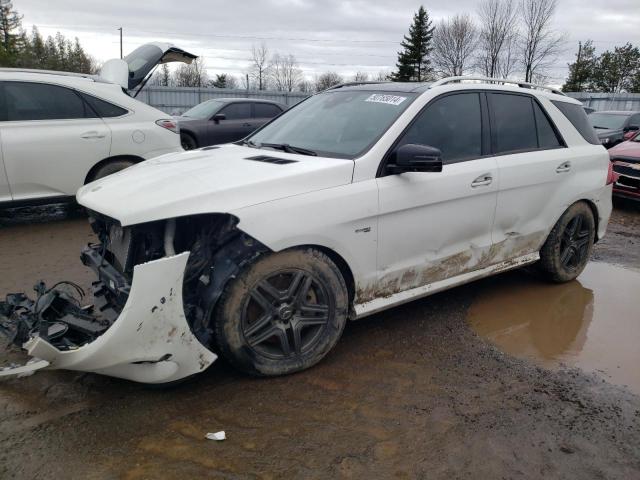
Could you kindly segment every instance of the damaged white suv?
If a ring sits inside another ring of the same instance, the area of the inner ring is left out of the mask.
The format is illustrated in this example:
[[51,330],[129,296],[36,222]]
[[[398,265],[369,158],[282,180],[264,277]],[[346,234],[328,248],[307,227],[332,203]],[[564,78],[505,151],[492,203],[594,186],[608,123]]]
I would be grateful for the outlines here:
[[501,80],[457,77],[430,84],[364,83],[342,85],[310,97],[238,143],[158,157],[83,187],[76,199],[90,211],[90,221],[101,242],[84,248],[81,260],[97,272],[93,306],[81,307],[68,290],[40,285],[35,303],[22,294],[11,295],[0,307],[3,328],[37,360],[21,369],[58,368],[89,371],[150,383],[171,382],[203,371],[220,355],[241,370],[257,375],[280,375],[302,370],[321,360],[337,342],[348,319],[358,319],[393,306],[502,271],[534,263],[552,282],[573,280],[586,265],[594,242],[603,237],[611,210],[611,174],[608,156],[589,124],[580,103],[551,89]]

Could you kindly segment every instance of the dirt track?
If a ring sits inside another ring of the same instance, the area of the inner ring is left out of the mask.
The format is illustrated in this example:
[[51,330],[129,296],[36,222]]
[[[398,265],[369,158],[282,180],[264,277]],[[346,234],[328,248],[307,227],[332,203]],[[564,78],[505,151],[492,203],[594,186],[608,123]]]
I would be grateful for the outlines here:
[[[66,372],[40,372],[31,377],[0,382],[0,478],[429,478],[621,478],[640,478],[640,397],[579,370],[550,371],[507,355],[477,337],[466,324],[467,309],[480,293],[527,274],[516,272],[440,294],[349,325],[335,351],[315,369],[287,377],[267,380],[247,379],[219,361],[194,381],[170,390],[158,390],[95,375]],[[78,263],[78,249],[88,241],[89,230],[82,219],[35,225],[17,225],[0,229],[0,293],[28,288],[39,278],[68,279],[87,285],[91,278]],[[596,246],[594,260],[640,269],[640,209],[627,205],[615,212],[608,237]],[[205,433],[225,430],[229,439],[220,443],[204,440]],[[14,349],[0,354],[0,362],[24,358]]]

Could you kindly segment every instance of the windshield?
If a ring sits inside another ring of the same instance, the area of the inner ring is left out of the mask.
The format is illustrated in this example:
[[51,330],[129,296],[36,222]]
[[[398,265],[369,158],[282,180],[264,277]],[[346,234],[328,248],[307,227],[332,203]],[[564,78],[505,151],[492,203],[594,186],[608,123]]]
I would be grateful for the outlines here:
[[619,114],[592,113],[588,117],[593,127],[599,129],[617,129],[622,128],[625,122],[629,115]]
[[354,158],[369,149],[417,96],[413,93],[357,91],[351,90],[342,91],[338,90],[314,95],[286,112],[247,139],[258,147],[264,144],[292,146],[300,150],[305,149],[321,156],[344,158]]
[[216,100],[210,100],[199,104],[193,107],[182,114],[183,117],[187,117],[199,119],[210,119],[220,108],[224,103]]

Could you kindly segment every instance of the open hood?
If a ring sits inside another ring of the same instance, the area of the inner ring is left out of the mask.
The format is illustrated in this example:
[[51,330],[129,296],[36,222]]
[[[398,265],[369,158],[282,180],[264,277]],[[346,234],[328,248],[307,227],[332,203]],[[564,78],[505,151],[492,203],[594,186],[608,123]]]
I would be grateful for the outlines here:
[[126,56],[122,59],[112,59],[105,62],[100,71],[100,76],[106,80],[121,85],[123,88],[131,90],[137,87],[152,70],[159,64],[174,62],[179,62],[190,64],[197,56],[167,43],[154,42],[142,45]]

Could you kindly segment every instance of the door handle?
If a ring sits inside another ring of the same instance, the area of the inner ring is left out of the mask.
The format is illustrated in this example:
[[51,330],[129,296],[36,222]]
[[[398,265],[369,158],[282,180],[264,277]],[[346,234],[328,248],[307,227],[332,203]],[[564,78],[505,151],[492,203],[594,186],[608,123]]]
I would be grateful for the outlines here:
[[492,176],[489,174],[483,174],[477,178],[471,183],[471,187],[475,188],[476,187],[490,185],[492,182]]
[[570,161],[566,161],[557,167],[556,170],[557,173],[562,173],[569,172],[571,169],[571,163]]
[[81,133],[81,138],[86,139],[96,139],[105,138],[106,134],[100,134],[99,132],[95,131],[89,131],[91,132],[86,132],[82,134]]

